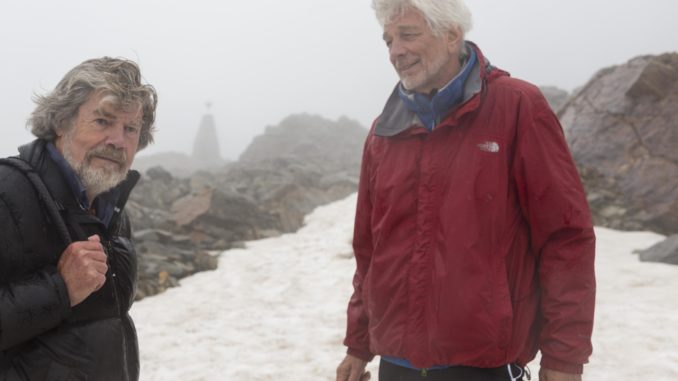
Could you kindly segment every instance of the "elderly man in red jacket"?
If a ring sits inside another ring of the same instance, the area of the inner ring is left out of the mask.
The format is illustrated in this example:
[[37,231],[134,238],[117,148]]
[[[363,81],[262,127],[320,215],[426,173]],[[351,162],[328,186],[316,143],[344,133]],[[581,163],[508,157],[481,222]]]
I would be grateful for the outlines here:
[[364,148],[353,244],[357,266],[353,283],[355,291],[348,305],[347,355],[337,369],[337,381],[369,380],[364,366],[376,355],[381,356],[379,380],[523,380],[525,365],[541,351],[540,381],[578,381],[592,351],[591,341],[595,296],[594,255],[595,238],[586,198],[558,120],[537,88],[491,65],[478,47],[464,38],[471,26],[471,14],[461,0],[373,0],[373,6],[384,31],[383,37],[400,80],[371,129]]

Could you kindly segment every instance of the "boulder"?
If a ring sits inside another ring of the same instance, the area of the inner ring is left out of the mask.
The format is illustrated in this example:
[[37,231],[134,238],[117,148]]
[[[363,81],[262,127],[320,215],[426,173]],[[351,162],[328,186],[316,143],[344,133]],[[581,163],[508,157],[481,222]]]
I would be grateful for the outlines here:
[[210,187],[203,187],[175,201],[171,208],[171,214],[170,218],[176,225],[174,230],[181,234],[189,236],[194,244],[204,250],[225,250],[230,248],[229,242],[258,239],[266,237],[277,227],[277,219],[269,212],[264,210],[247,197],[229,189],[218,189]]
[[137,300],[163,291],[168,288],[178,286],[180,279],[200,271],[211,270],[217,268],[217,258],[204,251],[197,250],[188,237],[177,235],[167,231],[152,229],[147,229],[134,232],[133,236],[138,256],[139,283],[136,298]]
[[669,235],[678,232],[678,137],[678,52],[656,56],[643,56],[635,58],[625,64],[601,70],[571,98],[560,112],[559,116],[574,158],[583,173],[594,173],[602,180],[589,181],[582,175],[589,197],[598,197],[602,194],[611,192],[619,196],[616,203],[592,203],[592,212],[596,221],[614,220],[609,226],[624,229],[638,229],[649,230]]
[[678,235],[673,235],[665,240],[654,245],[648,249],[638,252],[641,261],[648,262],[658,262],[676,265],[678,265]]

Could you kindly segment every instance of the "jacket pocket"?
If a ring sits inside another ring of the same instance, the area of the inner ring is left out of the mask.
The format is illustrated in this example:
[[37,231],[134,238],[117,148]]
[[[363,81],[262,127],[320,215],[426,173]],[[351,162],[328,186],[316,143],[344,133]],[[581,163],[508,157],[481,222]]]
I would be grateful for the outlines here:
[[53,360],[49,365],[48,372],[47,370],[45,381],[84,381],[88,379],[87,375],[79,369],[70,367],[64,364],[59,363]]
[[11,367],[4,376],[3,380],[8,381],[81,381],[88,380],[88,376],[86,372],[78,366],[71,364],[65,364],[54,359],[46,348],[33,343],[26,347],[19,350],[11,359]]

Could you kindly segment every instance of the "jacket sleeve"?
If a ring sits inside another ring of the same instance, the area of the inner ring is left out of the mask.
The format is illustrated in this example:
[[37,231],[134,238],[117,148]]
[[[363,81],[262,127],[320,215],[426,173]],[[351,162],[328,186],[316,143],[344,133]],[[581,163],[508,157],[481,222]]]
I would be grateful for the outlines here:
[[365,143],[362,160],[355,220],[353,240],[354,255],[356,260],[356,269],[353,280],[354,292],[349,302],[347,314],[347,332],[344,343],[348,348],[348,354],[367,361],[371,361],[375,355],[370,352],[368,329],[368,317],[365,302],[363,298],[363,283],[370,264],[372,252],[371,220],[372,208],[370,184],[370,168],[369,145],[372,134],[370,133]]
[[14,278],[11,269],[16,268],[14,261],[21,261],[23,256],[31,253],[23,253],[23,238],[19,233],[18,226],[10,208],[0,195],[0,225],[2,229],[0,236],[0,351],[6,350],[33,338],[57,326],[71,313],[70,302],[64,281],[54,266],[46,266],[25,277]]
[[568,373],[581,373],[592,351],[591,337],[593,325],[595,297],[595,280],[594,267],[595,237],[585,194],[577,170],[570,153],[560,124],[541,94],[535,90],[535,94],[523,98],[519,107],[519,125],[513,166],[521,209],[530,226],[531,249],[536,253],[541,304],[540,310],[542,326],[538,339],[539,348],[542,354],[541,366]]

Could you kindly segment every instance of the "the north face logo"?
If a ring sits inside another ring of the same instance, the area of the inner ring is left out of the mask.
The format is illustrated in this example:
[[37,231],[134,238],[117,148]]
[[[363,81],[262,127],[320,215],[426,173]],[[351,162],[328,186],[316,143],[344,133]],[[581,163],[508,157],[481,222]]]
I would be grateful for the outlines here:
[[491,153],[497,153],[500,151],[500,147],[498,143],[496,142],[491,141],[487,141],[477,145],[480,150],[483,151]]

